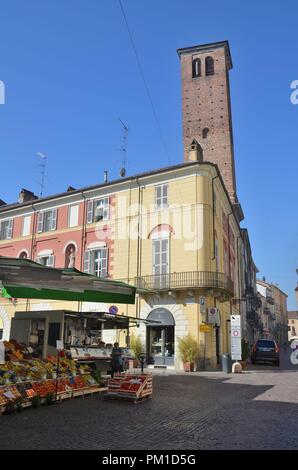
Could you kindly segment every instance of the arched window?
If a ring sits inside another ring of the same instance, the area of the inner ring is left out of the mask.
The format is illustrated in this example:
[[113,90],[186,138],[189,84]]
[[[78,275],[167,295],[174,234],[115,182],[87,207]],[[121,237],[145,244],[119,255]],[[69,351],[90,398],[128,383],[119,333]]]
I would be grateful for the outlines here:
[[209,129],[208,128],[204,128],[202,132],[202,135],[203,139],[206,139],[208,135],[209,131]]
[[207,56],[205,60],[205,70],[206,76],[215,74],[214,73],[214,61],[212,57],[211,56]]
[[25,251],[23,251],[19,254],[19,258],[22,259],[27,259],[28,257],[27,252]]
[[200,77],[201,75],[201,60],[197,58],[192,61],[192,78]]

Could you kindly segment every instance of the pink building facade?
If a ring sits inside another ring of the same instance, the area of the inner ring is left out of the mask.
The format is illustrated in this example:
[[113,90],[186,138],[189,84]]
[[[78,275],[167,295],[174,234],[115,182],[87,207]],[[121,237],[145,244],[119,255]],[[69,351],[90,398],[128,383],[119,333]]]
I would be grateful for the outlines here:
[[74,267],[82,271],[89,272],[105,277],[113,278],[114,242],[110,236],[110,223],[115,205],[115,194],[107,194],[107,186],[102,195],[100,190],[92,189],[86,192],[73,190],[53,197],[21,201],[17,204],[0,206],[0,256],[5,256],[23,258],[28,258],[46,265],[59,268]]

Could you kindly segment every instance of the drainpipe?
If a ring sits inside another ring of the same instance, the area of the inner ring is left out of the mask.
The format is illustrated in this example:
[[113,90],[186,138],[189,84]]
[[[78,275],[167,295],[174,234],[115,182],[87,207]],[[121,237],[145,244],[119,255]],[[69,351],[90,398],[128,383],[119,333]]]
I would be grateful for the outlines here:
[[[81,235],[81,251],[80,270],[83,271],[84,269],[84,264],[83,266],[84,260],[84,249],[86,234],[86,198],[83,191],[81,191],[81,194],[83,198],[83,221]],[[82,302],[78,301],[78,310],[79,312],[82,311]]]
[[212,260],[215,260],[215,200],[214,185],[214,181],[217,177],[218,179],[218,175],[214,177],[212,177],[212,219],[213,237],[213,255]]
[[37,216],[36,211],[36,209],[33,203],[31,205],[32,209],[34,212],[33,218],[32,231],[31,244],[31,248],[30,257],[32,261],[33,259],[34,244],[35,238],[36,220]]
[[[140,223],[140,211],[141,193],[141,189],[140,184],[138,178],[136,178],[136,182],[138,186],[138,226],[137,249],[137,268],[136,272],[137,278],[138,279],[140,272]],[[139,296],[137,297],[136,308],[136,318],[139,318],[139,312],[140,308]]]

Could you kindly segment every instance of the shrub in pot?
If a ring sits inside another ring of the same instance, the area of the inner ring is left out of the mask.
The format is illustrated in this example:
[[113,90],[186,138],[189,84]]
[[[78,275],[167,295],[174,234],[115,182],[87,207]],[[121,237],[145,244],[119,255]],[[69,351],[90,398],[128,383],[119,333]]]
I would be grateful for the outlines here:
[[138,335],[132,334],[130,341],[130,348],[133,352],[136,359],[133,360],[133,363],[131,363],[131,360],[129,360],[130,365],[132,365],[132,367],[138,367],[138,358],[142,352],[143,350],[142,342],[141,339],[140,335]]
[[33,408],[38,408],[41,404],[41,399],[40,395],[35,395],[31,400]]
[[48,393],[45,397],[46,406],[47,404],[48,406],[53,404],[55,400],[55,395],[52,393]]
[[189,334],[183,338],[179,338],[178,343],[178,350],[181,357],[183,363],[184,371],[189,372],[193,372],[195,363],[199,356],[199,345],[197,341]]

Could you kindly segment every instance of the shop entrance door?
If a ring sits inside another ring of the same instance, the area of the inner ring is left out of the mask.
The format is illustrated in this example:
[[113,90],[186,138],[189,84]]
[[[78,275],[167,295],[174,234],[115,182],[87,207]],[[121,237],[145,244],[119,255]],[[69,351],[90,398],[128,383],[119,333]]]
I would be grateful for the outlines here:
[[152,311],[147,318],[147,353],[150,363],[156,366],[170,366],[174,365],[175,351],[175,343],[174,339],[175,335],[175,323],[172,315],[166,308],[157,308]]

